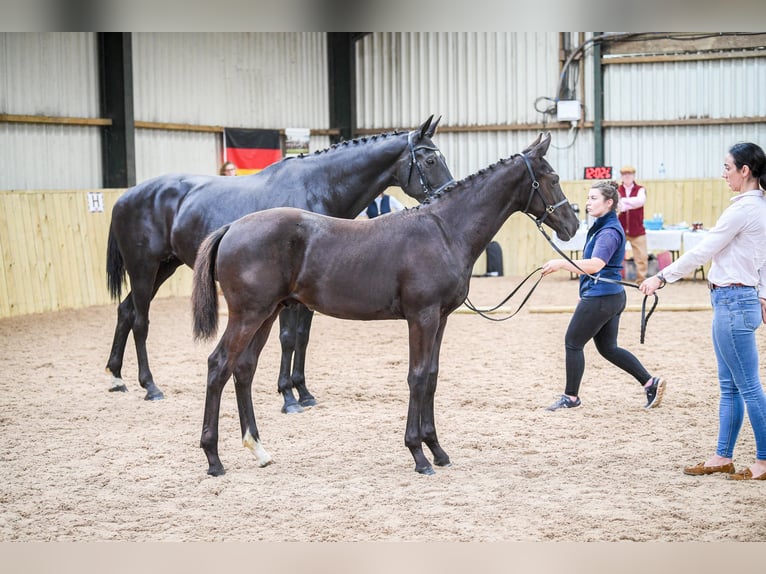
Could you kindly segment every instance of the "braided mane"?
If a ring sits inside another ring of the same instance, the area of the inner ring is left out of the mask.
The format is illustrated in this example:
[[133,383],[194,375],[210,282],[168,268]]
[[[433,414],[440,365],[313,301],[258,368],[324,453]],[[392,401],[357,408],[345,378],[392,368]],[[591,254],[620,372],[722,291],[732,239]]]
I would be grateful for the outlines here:
[[417,210],[423,206],[441,198],[445,194],[465,185],[467,182],[471,182],[477,178],[485,175],[494,170],[499,166],[507,164],[519,154],[515,154],[507,158],[501,158],[494,163],[464,177],[446,186],[431,197],[427,197],[422,203],[408,209],[411,210]]
[[291,156],[284,159],[290,159],[297,158],[301,159],[312,156],[328,153],[334,150],[367,143],[373,143],[380,139],[384,139],[388,137],[398,136],[409,133],[408,131],[399,131],[386,132],[369,136],[362,136],[349,140],[344,140],[321,150],[314,151],[312,154],[304,154],[302,153],[296,156]]

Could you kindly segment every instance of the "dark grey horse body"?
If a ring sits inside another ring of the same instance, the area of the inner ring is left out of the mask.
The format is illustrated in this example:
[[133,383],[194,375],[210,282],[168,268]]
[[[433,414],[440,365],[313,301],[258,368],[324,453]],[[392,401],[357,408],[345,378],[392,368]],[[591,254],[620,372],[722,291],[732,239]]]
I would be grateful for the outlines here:
[[298,303],[338,318],[363,320],[406,319],[409,329],[410,361],[408,379],[410,394],[405,440],[420,473],[430,474],[434,470],[423,452],[423,442],[430,448],[436,466],[448,466],[449,458],[437,440],[434,416],[434,396],[437,383],[440,348],[447,318],[467,297],[473,264],[506,220],[517,210],[537,216],[538,226],[545,222],[563,238],[574,237],[579,221],[558,184],[558,177],[544,158],[551,135],[539,139],[520,155],[500,162],[450,186],[424,205],[367,222],[341,220],[290,208],[280,208],[249,215],[211,234],[200,248],[195,265],[193,296],[194,333],[200,339],[215,335],[218,317],[214,277],[216,273],[228,307],[228,327],[208,360],[207,391],[201,445],[208,459],[210,475],[224,473],[217,451],[219,406],[223,387],[233,373],[244,441],[263,466],[271,460],[259,441],[251,397],[251,386],[258,358],[280,309]]
[[[199,245],[210,232],[249,213],[280,206],[293,207],[341,218],[354,218],[380,193],[390,186],[399,185],[409,195],[420,201],[453,179],[443,157],[431,139],[439,122],[429,118],[420,128],[411,132],[383,134],[341,143],[321,152],[283,160],[254,175],[230,177],[171,174],[151,179],[128,190],[114,205],[108,243],[107,270],[110,291],[115,299],[119,299],[126,272],[130,279],[131,291],[119,306],[117,324],[107,368],[114,380],[113,390],[126,390],[121,372],[128,335],[133,331],[138,360],[139,380],[148,400],[163,398],[149,368],[146,346],[150,302],[163,282],[181,265],[193,266]],[[280,337],[283,352],[278,387],[284,398],[283,412],[298,412],[315,401],[305,385],[304,364],[312,313],[301,306],[292,306],[282,315]],[[293,396],[293,387],[298,389],[300,404]]]

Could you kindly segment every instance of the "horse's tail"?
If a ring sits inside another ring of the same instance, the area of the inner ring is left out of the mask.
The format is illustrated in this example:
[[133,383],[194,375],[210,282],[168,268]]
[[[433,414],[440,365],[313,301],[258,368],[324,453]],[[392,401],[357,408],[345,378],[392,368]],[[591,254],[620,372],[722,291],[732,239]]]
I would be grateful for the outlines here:
[[125,271],[124,261],[111,226],[110,224],[108,237],[107,252],[107,263],[106,267],[108,288],[112,299],[119,301],[121,295],[122,287],[125,281],[126,269]]
[[192,296],[193,322],[193,332],[195,340],[208,340],[216,334],[218,325],[218,295],[215,282],[215,265],[220,241],[229,229],[230,225],[225,225],[207,236],[199,248],[194,266]]

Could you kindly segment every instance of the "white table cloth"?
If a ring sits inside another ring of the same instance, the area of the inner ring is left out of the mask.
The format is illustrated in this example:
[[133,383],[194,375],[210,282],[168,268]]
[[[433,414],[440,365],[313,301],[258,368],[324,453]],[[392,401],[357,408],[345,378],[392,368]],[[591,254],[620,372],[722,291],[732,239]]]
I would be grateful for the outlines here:
[[[679,252],[682,247],[682,241],[685,230],[647,230],[646,234],[648,251],[672,251]],[[563,250],[572,251],[582,251],[584,247],[587,231],[585,228],[579,228],[574,238],[567,241],[563,241],[554,233],[552,238],[557,247]],[[627,247],[629,250],[629,243]]]

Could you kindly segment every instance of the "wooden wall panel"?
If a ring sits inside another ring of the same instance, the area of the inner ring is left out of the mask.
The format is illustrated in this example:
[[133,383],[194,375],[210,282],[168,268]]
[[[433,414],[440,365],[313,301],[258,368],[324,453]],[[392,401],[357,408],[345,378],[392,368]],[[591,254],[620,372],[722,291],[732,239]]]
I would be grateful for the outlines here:
[[[729,204],[731,193],[723,179],[710,180],[644,180],[639,182],[647,188],[647,202],[645,206],[645,217],[651,219],[655,213],[662,213],[666,226],[685,221],[689,225],[700,220],[706,228],[712,227],[722,212]],[[503,267],[506,275],[525,276],[548,260],[559,256],[528,217],[516,212],[495,236],[503,251]],[[580,206],[580,218],[585,220],[585,205],[591,182],[584,180],[561,182],[563,190],[570,201]],[[406,198],[400,190],[391,188],[389,192],[407,205],[412,205],[412,198]],[[474,266],[474,274],[481,275],[486,271],[486,263],[483,255]],[[552,236],[553,232],[546,227],[546,232]]]
[[[106,281],[106,246],[112,208],[122,190],[100,190],[0,191],[0,318],[26,314],[97,305],[116,305],[109,297]],[[666,224],[701,221],[710,228],[729,203],[731,194],[723,179],[710,180],[670,180],[642,181],[649,192],[645,212],[650,219],[655,212],[663,213]],[[512,216],[495,237],[502,247],[505,275],[524,276],[557,254],[546,242],[530,218],[518,213]],[[158,297],[176,296],[187,297],[191,294],[192,271],[184,266],[159,290]],[[580,204],[581,218],[585,217],[585,202],[590,181],[561,182],[569,201]],[[93,213],[88,212],[88,191],[102,192],[105,211]],[[406,205],[412,206],[414,201],[397,188],[388,190]],[[487,263],[482,255],[475,267],[475,274],[483,274]]]

